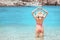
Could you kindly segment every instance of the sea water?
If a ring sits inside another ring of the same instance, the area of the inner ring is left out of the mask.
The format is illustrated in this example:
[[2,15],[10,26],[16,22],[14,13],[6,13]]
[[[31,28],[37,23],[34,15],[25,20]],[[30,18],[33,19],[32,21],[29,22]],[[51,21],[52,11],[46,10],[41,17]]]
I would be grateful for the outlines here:
[[[32,11],[36,8],[38,7],[31,6],[31,7],[24,6],[22,7],[0,7],[0,40],[35,40],[35,32],[36,22],[32,15]],[[43,8],[47,10],[48,12],[48,14],[44,20],[43,24],[44,28],[44,40],[60,40],[59,36],[60,38],[60,6],[44,6]]]

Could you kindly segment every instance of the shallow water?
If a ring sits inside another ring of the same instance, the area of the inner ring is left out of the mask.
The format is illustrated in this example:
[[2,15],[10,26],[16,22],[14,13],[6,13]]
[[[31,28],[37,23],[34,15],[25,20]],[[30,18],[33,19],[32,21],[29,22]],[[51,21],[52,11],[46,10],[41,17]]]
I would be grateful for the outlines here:
[[[4,27],[0,27],[0,40],[35,40],[35,26],[25,26],[27,27],[23,26],[25,27],[15,26],[8,26],[10,27],[6,26]],[[44,40],[60,40],[59,36],[60,38],[60,27],[57,27],[53,28],[55,27],[50,27],[46,26],[45,28],[44,26]]]

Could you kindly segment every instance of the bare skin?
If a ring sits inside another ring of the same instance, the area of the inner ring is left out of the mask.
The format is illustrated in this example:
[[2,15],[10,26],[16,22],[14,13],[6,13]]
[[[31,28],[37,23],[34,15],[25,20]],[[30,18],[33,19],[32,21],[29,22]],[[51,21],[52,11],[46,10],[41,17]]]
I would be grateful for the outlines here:
[[[36,40],[38,40],[39,37],[41,40],[44,40],[44,28],[43,27],[39,27],[39,29],[36,25]],[[37,24],[43,24],[43,22],[48,13],[47,11],[44,10],[44,12],[46,12],[45,17],[40,19],[36,17],[36,15],[35,16],[33,11],[32,14],[35,19]],[[43,14],[40,12],[36,14],[38,14],[39,15]],[[38,32],[38,30],[41,30],[41,32]]]

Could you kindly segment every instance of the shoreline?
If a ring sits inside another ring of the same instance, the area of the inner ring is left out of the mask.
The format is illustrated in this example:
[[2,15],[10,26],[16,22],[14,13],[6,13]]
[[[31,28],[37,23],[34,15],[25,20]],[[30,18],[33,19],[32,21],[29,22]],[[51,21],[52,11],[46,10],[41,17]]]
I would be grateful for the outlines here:
[[[26,6],[22,5],[24,6],[0,6],[1,7],[32,7],[32,6]],[[60,6],[60,5],[43,5],[46,6]],[[34,7],[35,7],[34,5],[33,8]],[[36,6],[36,7],[37,7],[38,6]]]
[[[0,7],[13,7],[17,6],[15,7],[24,6],[38,6],[38,3],[37,5],[38,1],[37,3],[29,2],[19,2],[13,3],[15,2],[12,2],[8,3],[0,3]],[[47,6],[45,5],[50,6],[60,6],[60,4],[48,4],[46,3],[42,6]]]

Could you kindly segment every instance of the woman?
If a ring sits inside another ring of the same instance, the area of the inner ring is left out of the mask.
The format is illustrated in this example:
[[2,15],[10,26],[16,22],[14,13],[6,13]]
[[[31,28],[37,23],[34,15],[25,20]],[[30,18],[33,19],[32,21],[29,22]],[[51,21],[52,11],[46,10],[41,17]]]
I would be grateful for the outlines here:
[[41,37],[45,36],[44,35],[44,29],[42,25],[44,20],[48,13],[47,11],[41,8],[40,9],[44,11],[45,13],[44,15],[42,12],[38,12],[35,16],[34,12],[39,9],[38,7],[37,9],[32,12],[32,14],[36,21],[36,40],[38,40],[39,35]]

